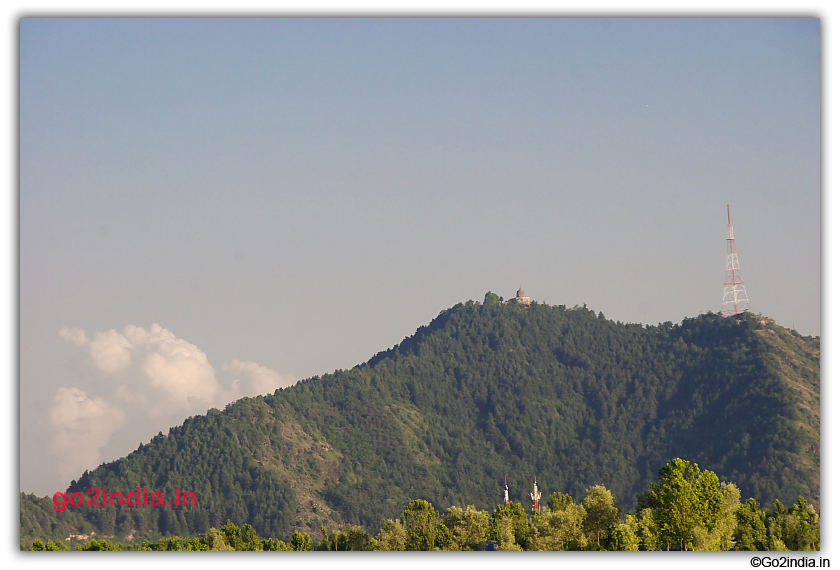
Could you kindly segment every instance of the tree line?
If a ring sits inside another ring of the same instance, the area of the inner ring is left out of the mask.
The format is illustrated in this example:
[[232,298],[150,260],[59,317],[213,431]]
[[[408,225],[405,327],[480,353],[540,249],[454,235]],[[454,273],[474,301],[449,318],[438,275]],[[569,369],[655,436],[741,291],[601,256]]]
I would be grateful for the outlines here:
[[[491,511],[453,505],[442,514],[427,500],[417,499],[407,504],[398,518],[385,520],[375,536],[359,525],[346,525],[332,532],[322,527],[323,539],[313,542],[311,534],[295,531],[287,542],[274,538],[261,538],[253,526],[247,523],[239,527],[229,520],[219,529],[213,528],[201,536],[186,538],[171,536],[135,544],[126,544],[93,538],[77,545],[76,550],[134,550],[167,551],[177,550],[324,551],[415,551],[538,550],[564,551],[587,550],[649,551],[656,550],[790,550],[795,551],[820,550],[820,514],[801,496],[789,508],[776,499],[771,510],[762,509],[753,497],[741,503],[740,490],[734,483],[721,481],[713,471],[703,470],[695,463],[675,458],[659,469],[659,479],[637,496],[636,511],[623,514],[611,491],[602,485],[591,486],[577,503],[570,494],[551,492],[547,505],[528,514],[520,502],[500,503]],[[33,541],[30,550],[69,550],[62,541],[44,543],[40,538]]]

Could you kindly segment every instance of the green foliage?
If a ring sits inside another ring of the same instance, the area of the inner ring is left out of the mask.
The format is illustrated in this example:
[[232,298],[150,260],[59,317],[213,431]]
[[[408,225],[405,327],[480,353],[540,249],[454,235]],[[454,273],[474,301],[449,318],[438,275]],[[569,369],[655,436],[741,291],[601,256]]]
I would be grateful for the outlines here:
[[239,551],[254,551],[263,549],[263,541],[258,536],[253,526],[247,523],[240,529],[229,519],[225,525],[218,530],[224,538],[225,543],[234,550]]
[[31,494],[20,493],[20,547],[24,550],[29,548],[34,539],[42,537],[55,539],[56,543],[63,543],[63,539],[73,535],[89,535],[96,530],[96,526],[80,514],[72,510],[55,511],[52,500],[46,497],[39,498]]
[[268,538],[263,540],[263,551],[289,551],[293,550],[290,546],[281,540],[276,539],[272,538]]
[[[161,537],[157,542],[146,540],[133,549],[153,551],[205,551],[213,549],[211,543],[214,540],[207,537],[202,537],[182,538],[175,536]],[[215,529],[211,529],[214,538],[219,537],[214,543],[216,547],[215,550],[220,550],[220,547],[224,541],[224,537]],[[234,550],[226,546],[223,550]]]
[[[681,548],[697,550],[747,550],[761,548],[773,550],[819,550],[819,514],[802,496],[788,509],[781,501],[775,501],[772,516],[762,510],[753,498],[741,504],[739,488],[731,483],[717,484],[717,475],[677,458],[661,468],[659,482],[651,484],[651,491],[639,495],[639,513],[620,517],[611,491],[600,485],[590,487],[581,504],[576,504],[568,494],[552,493],[552,509],[534,511],[529,519],[520,503],[497,505],[492,515],[471,505],[466,508],[451,506],[442,518],[430,502],[418,499],[410,502],[404,509],[400,520],[385,520],[376,539],[359,525],[346,525],[336,530],[320,529],[325,537],[313,548],[309,534],[295,531],[289,544],[274,538],[261,538],[249,523],[239,527],[229,520],[220,529],[212,528],[203,536],[184,538],[172,536],[133,545],[93,538],[76,545],[75,550],[216,551],[279,551],[302,550],[340,551],[405,550],[484,550],[487,540],[494,541],[496,550],[656,550],[673,545],[676,535]],[[29,549],[34,551],[67,550],[66,545],[36,538]]]
[[441,529],[441,515],[430,502],[418,498],[407,505],[400,518],[400,522],[406,533],[405,550],[418,551],[436,550],[445,545],[447,536]]
[[523,550],[522,546],[518,543],[515,537],[515,522],[509,515],[503,515],[495,521],[495,533],[497,537],[497,550],[502,551],[519,551]]
[[[294,530],[316,532],[320,525],[335,520],[376,534],[385,520],[398,518],[411,498],[423,496],[435,505],[473,504],[478,511],[494,509],[502,479],[508,474],[512,500],[527,500],[532,474],[539,474],[542,486],[583,498],[591,482],[601,482],[626,511],[668,458],[683,457],[703,464],[760,502],[780,498],[789,505],[800,495],[814,502],[819,496],[819,339],[795,336],[778,325],[758,325],[753,317],[729,318],[711,314],[655,326],[616,323],[583,308],[501,305],[490,292],[482,304],[470,302],[450,308],[401,343],[354,368],[304,380],[265,397],[245,399],[188,420],[121,459],[82,475],[68,490],[85,493],[91,487],[128,491],[140,486],[174,496],[175,487],[196,493],[196,507],[78,507],[56,512],[50,499],[21,494],[21,548],[28,548],[35,538],[63,540],[73,535],[110,536],[137,541],[206,534],[227,524],[251,525],[258,536],[289,540]],[[522,535],[522,517],[508,520],[516,545],[527,548],[530,528]],[[435,548],[450,548],[461,539],[442,522]],[[640,503],[637,518],[640,548],[653,548]],[[780,517],[774,540],[796,542],[792,524]],[[679,535],[686,544],[694,541],[694,526]],[[494,517],[490,534],[498,539],[501,519]],[[589,542],[604,547],[600,529]],[[400,533],[394,526],[386,535],[398,542]],[[312,512],[298,512],[298,505],[313,505]]]
[[658,524],[655,519],[653,507],[646,507],[639,510],[637,521],[636,534],[639,540],[638,549],[644,551],[655,551],[660,550],[663,546],[660,540],[660,534]]
[[735,544],[734,533],[737,523],[736,513],[740,505],[740,490],[733,483],[725,483],[720,486],[722,499],[719,511],[715,514],[709,513],[705,516],[714,517],[705,524],[701,524],[693,529],[693,550],[726,551],[734,549]]
[[767,523],[767,512],[761,509],[758,503],[753,497],[738,507],[735,514],[736,518],[736,527],[734,532],[735,550],[756,551],[769,550]]
[[207,545],[207,550],[214,551],[233,551],[235,547],[227,542],[227,536],[221,530],[212,527],[205,536],[205,541]]
[[70,549],[61,541],[55,542],[52,540],[48,540],[46,544],[40,539],[35,539],[32,544],[30,550],[33,551],[67,551]]
[[[211,528],[205,535],[186,538],[174,536],[162,537],[155,541],[145,540],[138,544],[125,544],[109,540],[91,538],[76,545],[74,550],[81,551],[233,551],[288,551],[293,549],[282,541],[271,538],[264,539],[258,536],[253,526],[246,524],[239,528],[229,520],[221,529]],[[45,545],[40,538],[32,542],[31,550],[68,550],[67,546],[61,542],[55,543],[50,539]],[[307,534],[304,538],[299,538],[299,544],[306,544]]]
[[612,493],[600,484],[589,488],[582,505],[586,512],[583,524],[584,530],[587,535],[589,544],[594,548],[600,550],[605,547],[610,531],[619,521],[619,510],[616,506]]
[[560,508],[550,510],[546,513],[534,513],[531,522],[532,533],[528,544],[530,550],[584,550],[588,544],[587,536],[584,530],[584,523],[587,513],[583,506],[563,501]]
[[381,530],[377,538],[379,549],[385,551],[405,551],[408,540],[408,533],[402,525],[399,520],[390,519],[385,521]]
[[550,493],[549,500],[550,509],[556,511],[563,510],[574,503],[574,501],[571,495],[559,492]]
[[305,551],[312,550],[311,538],[309,534],[300,532],[296,530],[293,533],[290,543],[292,550],[297,551]]
[[499,305],[501,301],[500,297],[496,294],[488,290],[484,298],[484,305]]
[[635,516],[628,513],[624,521],[616,524],[612,532],[612,549],[620,551],[636,551],[640,550],[640,526],[639,522]]
[[465,509],[455,506],[448,508],[443,521],[451,534],[451,539],[448,549],[460,551],[467,550],[484,550],[485,542],[489,537],[491,526],[491,516],[486,510],[479,511],[472,504]]
[[[163,535],[187,535],[205,533],[212,527],[220,528],[229,519],[240,525],[248,523],[262,536],[289,537],[294,520],[297,501],[291,486],[273,470],[264,468],[258,461],[265,453],[265,443],[280,444],[279,426],[271,430],[271,410],[265,401],[245,399],[234,404],[237,414],[211,410],[207,415],[191,418],[166,436],[160,435],[125,458],[103,465],[72,483],[67,492],[80,492],[89,498],[88,489],[105,487],[126,493],[138,487],[163,492],[172,506],[95,506],[69,507],[63,511],[56,511],[51,499],[36,499],[21,495],[21,540],[28,536],[50,536],[62,539],[70,535],[91,534],[150,539]],[[175,506],[174,501],[176,489],[196,493],[197,506]]]
[[812,551],[820,549],[820,517],[813,507],[801,495],[791,508],[785,508],[783,503],[777,499],[774,503],[773,515],[770,517],[768,533],[771,541],[771,549],[782,549],[794,551]]
[[336,551],[371,551],[376,550],[378,545],[376,540],[360,526],[346,525],[340,529],[329,532],[322,526],[322,532],[325,537],[315,550]]
[[512,537],[519,549],[525,548],[531,532],[529,520],[524,508],[521,503],[512,501],[506,504],[501,504],[496,506],[492,514],[490,535],[491,537],[504,543],[508,538],[505,533],[510,532]]
[[678,546],[684,550],[691,549],[694,544],[695,528],[704,533],[710,531],[716,522],[723,503],[723,497],[717,475],[708,470],[701,472],[698,465],[677,458],[668,462],[659,472],[659,483],[651,483],[651,495],[655,505],[654,519],[662,531],[661,541],[668,546]]
[[91,539],[83,544],[76,545],[76,551],[119,551],[128,549],[123,545],[106,540]]

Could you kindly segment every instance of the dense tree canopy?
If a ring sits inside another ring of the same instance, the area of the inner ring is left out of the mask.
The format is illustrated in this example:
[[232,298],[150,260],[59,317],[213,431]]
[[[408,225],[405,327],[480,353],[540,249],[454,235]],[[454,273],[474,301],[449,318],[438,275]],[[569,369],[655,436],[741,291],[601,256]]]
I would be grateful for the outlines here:
[[[527,501],[533,475],[538,475],[542,486],[582,499],[593,483],[608,489],[618,509],[632,510],[637,496],[669,458],[680,457],[706,466],[762,504],[778,499],[789,505],[800,496],[819,505],[819,341],[747,315],[726,318],[710,313],[675,324],[648,326],[613,322],[585,308],[503,304],[491,293],[483,303],[467,302],[448,309],[409,338],[354,368],[312,378],[263,397],[249,398],[189,419],[127,456],[82,475],[67,490],[84,493],[91,487],[128,491],[140,486],[172,496],[177,488],[196,493],[197,507],[79,507],[55,512],[51,501],[21,494],[21,543],[28,547],[36,537],[57,539],[75,535],[129,537],[139,540],[171,535],[192,536],[222,528],[229,518],[236,525],[250,524],[258,535],[289,541],[294,531],[316,535],[354,524],[372,535],[382,530],[390,541],[415,540],[400,515],[414,498],[423,497],[439,514],[452,505],[474,505],[478,511],[494,512],[506,475],[513,501]],[[621,524],[638,526],[640,549],[652,544],[650,520],[664,521],[665,511],[653,504]],[[567,544],[602,543],[601,524],[590,516],[581,537],[560,533],[550,539]],[[511,545],[526,546],[520,518],[494,518],[491,532],[514,536]],[[778,537],[801,536],[794,522],[809,516],[801,508],[772,529]],[[694,529],[672,519],[671,545],[694,542]],[[561,517],[577,520],[571,511],[540,522],[542,533],[559,527]],[[741,532],[748,532],[742,514],[735,514]],[[442,534],[440,540],[468,540],[462,536]],[[709,497],[708,509],[721,507]]]
[[[219,529],[212,528],[204,535],[190,538],[166,537],[131,545],[93,538],[77,544],[75,550],[206,550],[295,551],[450,550],[618,550],[627,551],[669,549],[678,541],[680,550],[818,550],[820,545],[819,513],[800,496],[791,508],[776,500],[772,514],[760,509],[753,498],[741,504],[739,488],[731,483],[718,483],[718,475],[678,458],[667,463],[660,471],[659,481],[651,484],[651,492],[639,496],[636,514],[628,513],[622,518],[609,490],[600,485],[590,487],[579,505],[569,495],[558,492],[552,493],[552,506],[536,509],[528,516],[521,504],[513,502],[496,505],[492,514],[469,505],[466,509],[452,505],[443,517],[427,500],[415,499],[405,506],[399,520],[387,519],[376,537],[357,525],[346,525],[332,532],[322,527],[323,540],[314,543],[309,535],[295,530],[288,544],[275,538],[261,538],[252,525],[237,526],[230,520]],[[35,551],[69,550],[65,542],[36,538],[28,549]]]

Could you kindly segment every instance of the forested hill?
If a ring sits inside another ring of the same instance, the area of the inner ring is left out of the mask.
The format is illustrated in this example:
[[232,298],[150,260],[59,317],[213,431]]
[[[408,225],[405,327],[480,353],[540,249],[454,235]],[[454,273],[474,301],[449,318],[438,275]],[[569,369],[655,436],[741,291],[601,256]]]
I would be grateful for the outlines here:
[[628,510],[667,460],[678,456],[712,470],[767,507],[776,498],[790,505],[800,494],[819,507],[819,370],[820,342],[750,314],[727,318],[710,313],[675,324],[647,326],[614,322],[583,307],[503,304],[490,292],[482,303],[457,304],[396,346],[349,370],[311,378],[267,396],[240,400],[219,411],[192,418],[124,458],[103,465],[72,483],[69,490],[84,492],[91,487],[130,491],[139,486],[173,495],[175,487],[196,493],[198,507],[74,507],[56,513],[50,500],[21,495],[21,536],[48,539],[69,529],[130,540],[166,534],[195,535],[226,523],[252,524],[260,535],[288,539],[294,529],[310,531],[343,523],[359,524],[373,532],[415,498],[429,499],[437,508],[473,504],[487,510],[499,503],[505,476],[513,499],[526,503],[535,474],[545,494],[561,490],[579,499],[590,485],[604,484]]

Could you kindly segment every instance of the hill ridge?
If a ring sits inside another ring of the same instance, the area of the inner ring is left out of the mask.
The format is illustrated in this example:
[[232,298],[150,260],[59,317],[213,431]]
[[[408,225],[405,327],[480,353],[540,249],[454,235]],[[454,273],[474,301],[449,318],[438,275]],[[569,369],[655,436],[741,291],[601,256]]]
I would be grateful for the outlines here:
[[[500,482],[507,475],[514,499],[527,498],[531,476],[537,474],[544,489],[581,496],[586,485],[605,484],[628,510],[665,460],[683,456],[738,484],[746,495],[767,502],[779,497],[788,504],[799,494],[819,504],[819,338],[804,337],[752,314],[726,318],[711,313],[655,326],[615,322],[585,307],[503,305],[489,292],[484,303],[457,303],[409,337],[351,369],[312,377],[269,395],[243,399],[184,422],[125,457],[98,467],[70,485],[71,491],[106,485],[111,489],[141,487],[193,489],[201,499],[196,511],[161,509],[130,513],[117,507],[86,511],[84,518],[103,535],[197,534],[230,518],[237,524],[251,523],[261,535],[287,538],[293,529],[310,532],[347,522],[375,529],[384,517],[393,518],[409,500],[423,496],[441,509],[452,504],[473,504],[484,509],[498,503]],[[33,524],[24,524],[24,502],[32,519],[73,518],[22,496],[22,536]]]

